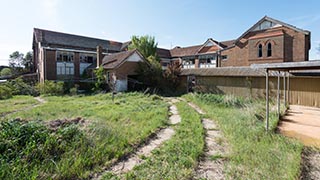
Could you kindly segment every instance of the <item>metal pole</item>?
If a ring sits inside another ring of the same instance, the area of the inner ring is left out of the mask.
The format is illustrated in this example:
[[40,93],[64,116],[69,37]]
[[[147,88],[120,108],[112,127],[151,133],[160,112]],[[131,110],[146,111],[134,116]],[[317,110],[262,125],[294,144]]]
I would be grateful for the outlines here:
[[288,75],[287,80],[288,85],[287,88],[287,93],[288,91],[287,98],[287,104],[290,105],[290,73],[288,70],[287,77]]
[[277,91],[277,111],[279,117],[280,115],[280,71],[278,71],[278,76]]
[[266,129],[268,132],[269,128],[269,73],[267,68],[266,70]]
[[283,79],[283,88],[284,102],[285,107],[286,105],[286,72],[284,72]]

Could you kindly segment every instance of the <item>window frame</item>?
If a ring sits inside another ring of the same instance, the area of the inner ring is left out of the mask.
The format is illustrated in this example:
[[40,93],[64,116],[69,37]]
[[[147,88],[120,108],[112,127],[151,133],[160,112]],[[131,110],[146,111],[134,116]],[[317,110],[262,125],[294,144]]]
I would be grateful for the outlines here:
[[270,41],[267,45],[267,57],[272,57],[272,45]]
[[263,56],[263,48],[262,44],[259,44],[258,47],[258,58],[262,58]]

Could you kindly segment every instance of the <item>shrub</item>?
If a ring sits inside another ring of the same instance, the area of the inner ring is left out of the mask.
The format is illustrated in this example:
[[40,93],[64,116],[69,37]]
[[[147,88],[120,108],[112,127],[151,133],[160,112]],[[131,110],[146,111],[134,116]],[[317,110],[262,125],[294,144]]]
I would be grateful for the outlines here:
[[9,85],[12,90],[12,94],[15,95],[28,95],[37,96],[39,93],[34,86],[31,85],[23,81],[24,80],[20,77],[18,78],[17,78],[8,82],[8,87]]
[[0,85],[0,100],[7,99],[12,97],[12,89],[5,85]]
[[3,68],[0,73],[0,76],[11,76],[13,74],[11,69],[9,68]]
[[41,93],[39,94],[48,95],[63,95],[64,93],[64,83],[62,82],[46,81],[43,83],[39,83],[36,88],[37,88],[37,90]]

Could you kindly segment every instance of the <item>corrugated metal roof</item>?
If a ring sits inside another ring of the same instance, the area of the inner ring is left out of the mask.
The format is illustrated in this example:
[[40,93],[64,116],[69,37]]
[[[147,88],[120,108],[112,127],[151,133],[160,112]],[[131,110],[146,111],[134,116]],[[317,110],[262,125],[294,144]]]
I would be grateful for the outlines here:
[[[218,68],[208,68],[188,69],[182,69],[181,74],[181,76],[195,75],[198,76],[265,76],[265,72],[267,72],[263,69],[261,69],[246,67],[222,67]],[[278,74],[277,72],[273,71],[269,72],[270,76],[277,76]]]

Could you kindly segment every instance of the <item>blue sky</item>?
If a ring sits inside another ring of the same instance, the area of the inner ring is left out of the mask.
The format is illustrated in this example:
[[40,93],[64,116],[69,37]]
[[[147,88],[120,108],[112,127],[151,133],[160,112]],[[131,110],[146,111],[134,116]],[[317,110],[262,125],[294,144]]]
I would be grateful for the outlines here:
[[63,32],[119,41],[128,41],[132,35],[153,35],[158,42],[158,46],[168,48],[176,46],[186,46],[200,44],[211,38],[221,41],[235,39],[259,20],[266,15],[293,25],[303,29],[311,31],[312,48],[310,52],[310,59],[320,59],[320,55],[316,50],[320,43],[320,1],[316,0],[273,0],[263,1],[215,0],[129,0],[13,0],[0,1],[0,64],[7,64],[7,60],[12,52],[16,50],[25,53],[32,50],[32,32],[34,27]]

